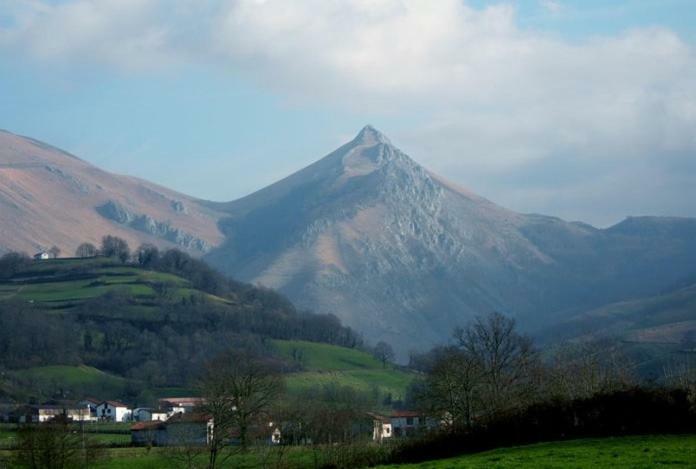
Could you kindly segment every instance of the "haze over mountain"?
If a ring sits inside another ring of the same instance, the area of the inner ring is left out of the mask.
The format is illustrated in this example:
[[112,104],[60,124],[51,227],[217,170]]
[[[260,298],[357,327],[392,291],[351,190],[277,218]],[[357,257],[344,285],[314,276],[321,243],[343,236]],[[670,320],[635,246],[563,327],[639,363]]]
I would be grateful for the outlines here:
[[149,242],[164,247],[178,247],[200,255],[222,240],[222,235],[216,226],[219,215],[196,199],[134,177],[114,175],[99,169],[72,155],[44,143],[0,130],[0,250],[19,250],[31,253],[56,245],[63,250],[64,255],[71,255],[79,244],[86,241],[98,244],[104,234],[113,234],[125,238],[134,247],[143,242]]
[[258,192],[230,203],[205,202],[135,178],[109,174],[71,155],[31,139],[0,131],[0,249],[34,251],[56,245],[69,254],[83,241],[97,242],[105,233],[125,237],[133,246],[146,241],[165,247],[178,246],[204,258],[235,278],[280,290],[300,307],[320,313],[333,313],[371,341],[386,340],[404,357],[407,351],[446,341],[454,327],[465,324],[472,316],[496,310],[515,316],[528,331],[564,322],[576,315],[612,302],[655,295],[696,275],[696,219],[647,217],[631,218],[605,230],[548,216],[521,214],[505,209],[422,168],[374,128],[367,126],[350,142],[310,166]]
[[320,312],[333,313],[373,341],[388,340],[402,353],[446,340],[455,326],[465,324],[472,316],[496,310],[515,315],[527,329],[558,321],[575,312],[617,300],[656,293],[696,271],[696,219],[632,217],[604,231],[582,223],[571,223],[551,217],[515,213],[455,185],[421,167],[374,128],[367,126],[350,142],[319,161],[281,181],[235,202],[215,206],[230,215],[220,223],[227,241],[207,256],[209,261],[230,274],[280,290],[300,306]]

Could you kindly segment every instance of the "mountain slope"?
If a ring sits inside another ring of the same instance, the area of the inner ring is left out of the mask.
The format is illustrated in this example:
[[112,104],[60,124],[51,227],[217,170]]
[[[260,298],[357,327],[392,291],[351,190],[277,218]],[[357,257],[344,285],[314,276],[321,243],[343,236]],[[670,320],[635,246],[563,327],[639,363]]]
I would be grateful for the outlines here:
[[289,296],[297,305],[324,313],[333,313],[372,340],[392,341],[403,357],[406,351],[446,340],[454,326],[463,324],[474,315],[499,310],[518,317],[523,327],[530,328],[563,319],[558,311],[596,306],[612,301],[655,292],[696,270],[696,221],[691,219],[633,218],[607,230],[538,215],[523,215],[504,209],[427,171],[390,143],[386,137],[368,125],[352,141],[317,162],[279,182],[235,202],[220,206],[229,216],[220,222],[227,241],[206,258],[218,267],[245,280],[276,288]]
[[31,253],[56,245],[66,254],[72,254],[79,243],[87,241],[97,244],[103,235],[112,234],[125,238],[134,247],[143,242],[149,242],[165,247],[177,246],[200,255],[221,242],[222,236],[217,227],[219,214],[196,199],[136,178],[114,175],[101,170],[63,151],[32,139],[0,130],[0,250],[19,250]]

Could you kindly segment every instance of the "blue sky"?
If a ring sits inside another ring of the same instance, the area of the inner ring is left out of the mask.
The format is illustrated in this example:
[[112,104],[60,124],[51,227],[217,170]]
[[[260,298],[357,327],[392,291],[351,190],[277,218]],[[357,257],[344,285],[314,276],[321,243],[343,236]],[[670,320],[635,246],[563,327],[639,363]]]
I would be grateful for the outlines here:
[[633,214],[696,216],[696,154],[696,10],[691,0],[555,1],[364,0],[283,2],[279,0],[196,1],[130,0],[0,0],[0,128],[47,141],[108,170],[139,176],[201,198],[231,201],[313,162],[353,136],[367,122],[378,127],[417,161],[501,204],[519,211],[545,213],[605,226]]

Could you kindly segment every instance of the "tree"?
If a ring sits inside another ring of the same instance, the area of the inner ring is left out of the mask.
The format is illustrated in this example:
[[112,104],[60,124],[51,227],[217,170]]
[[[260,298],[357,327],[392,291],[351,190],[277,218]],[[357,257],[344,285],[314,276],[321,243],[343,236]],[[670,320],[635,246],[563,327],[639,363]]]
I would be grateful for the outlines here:
[[446,416],[445,421],[453,430],[464,428],[469,430],[473,424],[473,418],[481,409],[481,404],[484,397],[484,370],[478,359],[466,351],[455,347],[450,347],[439,350],[422,389],[415,399],[431,414],[438,418]]
[[618,344],[611,341],[595,341],[576,344],[562,344],[553,351],[552,361],[546,373],[546,393],[552,397],[571,399],[587,398],[599,393],[607,393],[626,389],[635,384],[631,371],[634,367],[630,362],[617,348]]
[[386,367],[387,362],[391,362],[394,358],[394,352],[390,344],[383,341],[379,341],[376,345],[373,350],[373,354],[382,364],[383,368]]
[[98,256],[98,251],[96,247],[91,243],[86,242],[79,245],[75,253],[76,257],[83,258],[89,258]]
[[61,253],[61,249],[58,247],[54,245],[48,251],[52,258],[57,258],[59,257]]
[[209,468],[214,469],[232,432],[236,431],[239,436],[240,446],[243,451],[248,447],[250,440],[250,429],[254,423],[260,423],[283,390],[283,380],[275,368],[265,359],[246,350],[234,350],[222,355],[207,365],[202,381],[202,393],[205,402],[201,407],[201,411],[213,418],[214,429],[212,440],[209,444]]
[[160,256],[159,249],[155,246],[151,244],[146,243],[139,246],[135,253],[135,257],[139,265],[146,267],[151,267],[157,264]]
[[0,257],[0,278],[10,278],[18,272],[32,264],[31,258],[25,253],[13,252],[9,252]]
[[84,435],[80,435],[72,429],[66,418],[57,416],[52,422],[37,425],[29,424],[20,428],[17,437],[17,450],[15,454],[15,463],[17,467],[56,469],[61,469],[85,467],[90,467],[98,460],[104,457],[103,452],[91,441],[87,441]]
[[103,237],[100,251],[103,256],[119,259],[124,264],[130,257],[130,250],[126,241],[118,237],[108,235]]
[[533,388],[533,375],[540,366],[539,358],[530,338],[518,333],[515,328],[515,320],[496,312],[484,317],[478,317],[464,329],[457,329],[454,334],[460,349],[481,368],[481,378],[485,387],[487,412],[491,413],[523,405],[528,402]]

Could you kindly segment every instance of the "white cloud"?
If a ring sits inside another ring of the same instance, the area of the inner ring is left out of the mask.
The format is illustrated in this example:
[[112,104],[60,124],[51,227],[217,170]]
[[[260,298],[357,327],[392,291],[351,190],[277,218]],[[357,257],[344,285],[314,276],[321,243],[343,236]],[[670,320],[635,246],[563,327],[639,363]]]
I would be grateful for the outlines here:
[[[665,28],[640,29],[574,42],[519,27],[515,8],[506,2],[478,10],[459,0],[380,0],[242,0],[217,2],[146,0],[77,0],[56,4],[34,0],[14,9],[15,24],[0,31],[0,46],[23,49],[36,58],[63,63],[96,62],[121,69],[136,70],[201,61],[225,67],[295,99],[317,101],[373,115],[414,115],[419,124],[393,138],[431,166],[455,174],[489,175],[507,173],[561,156],[601,163],[612,160],[615,172],[622,165],[670,165],[655,155],[680,155],[696,153],[696,58],[693,47]],[[563,9],[557,0],[539,0],[552,13]]]

